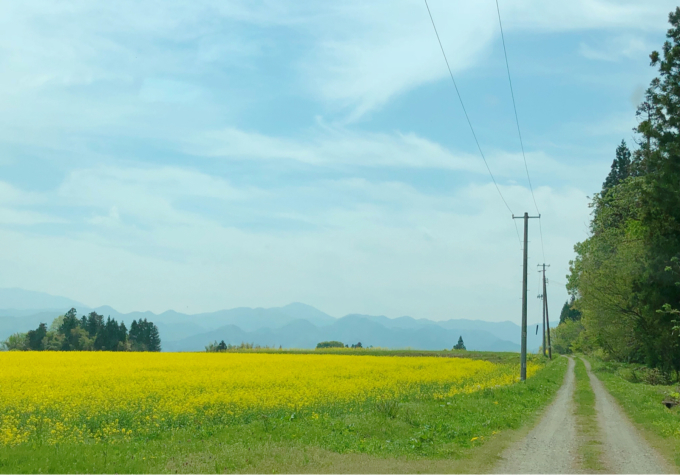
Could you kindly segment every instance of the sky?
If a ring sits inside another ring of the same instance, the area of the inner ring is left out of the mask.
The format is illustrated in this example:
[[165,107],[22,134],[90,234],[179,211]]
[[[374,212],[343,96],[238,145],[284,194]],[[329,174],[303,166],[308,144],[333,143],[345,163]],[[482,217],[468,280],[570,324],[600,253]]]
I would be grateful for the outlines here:
[[574,244],[588,238],[589,196],[600,190],[621,139],[634,146],[635,109],[654,74],[647,55],[662,46],[673,1],[583,0],[548,2],[541,0],[500,0],[510,70],[535,204],[530,191],[515,122],[495,2],[428,1],[473,128],[507,206],[499,195],[480,156],[453,87],[423,1],[122,1],[110,2],[66,1],[1,2],[0,14],[0,285],[66,296],[92,306],[109,305],[119,310],[202,312],[242,306],[271,307],[302,301],[335,316],[357,313],[434,319],[464,318],[520,322],[522,278],[521,223],[511,217],[528,212],[542,219],[529,221],[529,321],[541,321],[539,264],[548,263],[550,314],[555,321],[567,296],[565,284]]

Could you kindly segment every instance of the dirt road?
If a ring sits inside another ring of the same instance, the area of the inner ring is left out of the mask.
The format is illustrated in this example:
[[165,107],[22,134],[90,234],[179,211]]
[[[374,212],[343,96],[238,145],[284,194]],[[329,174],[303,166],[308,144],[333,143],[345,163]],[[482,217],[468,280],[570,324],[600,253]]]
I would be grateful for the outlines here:
[[509,447],[502,455],[503,461],[494,469],[495,473],[575,473],[579,470],[575,463],[578,451],[578,446],[573,396],[575,386],[574,365],[574,360],[570,358],[566,375],[562,386],[559,390],[554,401],[547,409],[541,420],[525,439]]
[[[502,461],[494,469],[494,473],[578,473],[584,471],[579,465],[579,450],[580,438],[577,427],[573,397],[575,386],[574,361],[571,357],[563,385],[558,392],[555,400],[546,410],[540,421],[527,437],[507,449],[502,455]],[[672,469],[638,432],[603,385],[592,373],[588,362],[584,361],[596,399],[595,406],[602,447],[602,462],[607,473],[674,473]]]
[[665,462],[638,432],[613,398],[604,387],[602,383],[592,372],[588,361],[583,360],[587,370],[591,385],[596,397],[596,410],[603,443],[602,449],[604,465],[609,473],[637,473],[641,474],[660,473],[672,473],[671,468]]

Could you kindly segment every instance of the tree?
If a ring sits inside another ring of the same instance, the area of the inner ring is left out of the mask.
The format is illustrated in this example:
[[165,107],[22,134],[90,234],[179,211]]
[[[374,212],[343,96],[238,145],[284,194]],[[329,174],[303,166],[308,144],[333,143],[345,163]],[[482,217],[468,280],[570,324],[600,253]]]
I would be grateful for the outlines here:
[[77,312],[75,308],[71,308],[64,316],[60,326],[59,325],[58,333],[62,334],[64,337],[61,350],[66,351],[77,349],[78,345],[77,340],[77,335],[72,331],[79,327],[79,321],[77,317]]
[[2,346],[5,350],[10,351],[24,351],[27,347],[27,334],[23,333],[16,333],[9,336],[6,340],[2,342]]
[[578,340],[579,336],[584,330],[583,324],[578,320],[566,319],[565,321],[560,323],[557,327],[551,330],[551,343],[553,350],[559,354],[570,354],[574,351],[573,344]]
[[324,341],[322,342],[321,342],[316,345],[316,349],[329,348],[342,348],[346,346],[342,343],[338,341]]
[[456,350],[466,350],[462,336],[459,336],[459,339],[456,345],[454,345],[453,349]]
[[157,352],[161,352],[161,341],[158,330],[157,326],[150,322],[149,323],[150,327],[149,330],[148,351]]
[[224,340],[221,340],[219,344],[217,346],[217,350],[220,351],[226,351],[228,347]]
[[81,320],[81,327],[87,330],[90,337],[95,337],[100,331],[104,327],[103,315],[100,315],[93,311],[89,314],[87,318],[84,315]]
[[673,257],[680,255],[680,130],[680,7],[669,14],[670,27],[661,54],[655,50],[650,54],[651,65],[658,68],[658,76],[652,80],[636,113],[639,122],[635,130],[637,148],[631,155],[623,142],[617,150],[617,157],[601,193],[594,195],[590,238],[575,247],[577,256],[570,265],[569,290],[576,299],[575,307],[582,312],[582,322],[585,329],[579,336],[578,344],[598,346],[615,359],[643,362],[664,372],[680,372],[680,341],[674,333],[677,317],[665,310],[680,308],[680,288],[667,268]]
[[565,323],[568,321],[577,321],[581,319],[582,315],[580,311],[574,307],[575,300],[572,296],[571,302],[567,301],[566,300],[561,311],[560,318],[560,324]]
[[40,351],[44,350],[44,344],[43,340],[47,334],[47,327],[45,323],[40,323],[36,330],[30,330],[27,334],[26,338],[27,342],[27,349],[35,351]]
[[604,183],[603,184],[602,193],[603,197],[613,187],[621,183],[631,175],[631,152],[623,139],[621,143],[617,148],[615,154],[615,158],[611,166],[611,170]]

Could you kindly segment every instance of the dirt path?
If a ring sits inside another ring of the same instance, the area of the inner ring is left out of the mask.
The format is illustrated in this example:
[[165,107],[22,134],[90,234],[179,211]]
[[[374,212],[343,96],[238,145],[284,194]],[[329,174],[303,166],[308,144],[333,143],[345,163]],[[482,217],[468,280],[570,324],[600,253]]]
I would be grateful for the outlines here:
[[583,358],[596,399],[595,408],[597,412],[598,422],[602,436],[602,444],[603,461],[609,472],[614,473],[638,473],[642,474],[657,473],[673,473],[669,466],[665,462],[638,432],[637,430],[624,414],[617,403],[604,387],[601,381],[592,373],[589,362]]
[[495,473],[576,473],[578,468],[575,464],[578,456],[578,445],[573,397],[575,383],[574,368],[575,364],[573,359],[569,358],[568,368],[563,385],[559,390],[554,401],[548,408],[535,428],[529,433],[525,439],[509,447],[502,455],[503,461],[494,469]]

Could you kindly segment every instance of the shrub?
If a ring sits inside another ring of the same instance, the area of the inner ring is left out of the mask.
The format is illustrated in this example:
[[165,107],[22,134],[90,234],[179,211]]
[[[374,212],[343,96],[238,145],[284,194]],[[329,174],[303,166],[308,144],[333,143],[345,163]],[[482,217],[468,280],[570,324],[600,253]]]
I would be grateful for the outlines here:
[[317,344],[316,348],[318,349],[325,348],[344,348],[345,346],[344,344],[338,341],[325,341]]

